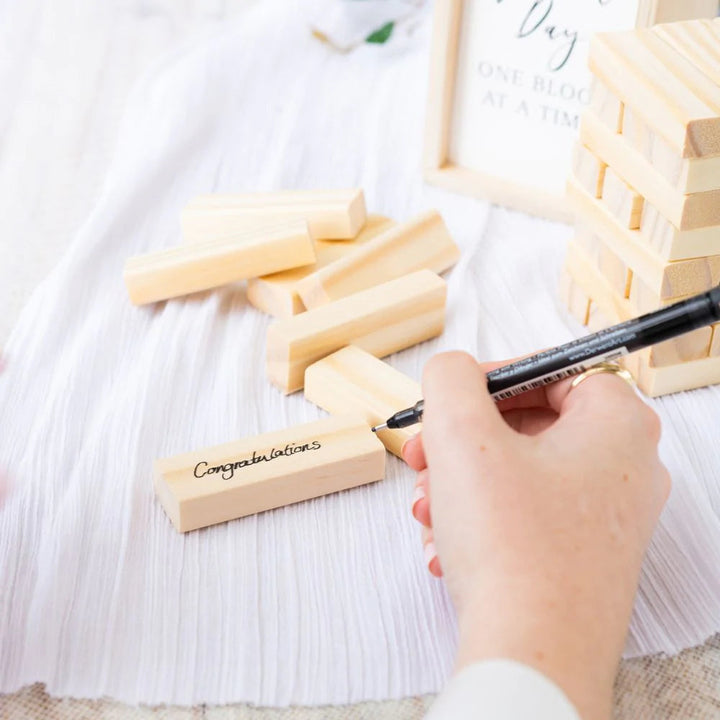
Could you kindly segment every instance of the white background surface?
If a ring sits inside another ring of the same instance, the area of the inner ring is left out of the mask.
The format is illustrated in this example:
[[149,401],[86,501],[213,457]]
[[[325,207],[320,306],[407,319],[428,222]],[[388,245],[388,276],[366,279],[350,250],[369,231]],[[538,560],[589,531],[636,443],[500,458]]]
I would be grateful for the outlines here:
[[[1,642],[0,690],[7,691],[40,679],[55,693],[159,702],[340,702],[414,694],[439,688],[451,663],[453,620],[441,585],[427,577],[408,507],[413,480],[393,458],[386,482],[181,537],[175,534],[152,496],[149,465],[155,457],[321,416],[298,395],[285,400],[262,377],[265,319],[246,306],[242,291],[230,289],[142,311],[127,303],[119,272],[126,255],[178,242],[178,211],[193,193],[209,190],[364,185],[370,209],[401,219],[430,206],[440,207],[465,254],[450,278],[448,328],[440,340],[390,359],[395,366],[417,378],[424,360],[436,349],[462,347],[485,359],[512,356],[568,339],[577,328],[565,321],[553,294],[568,230],[423,187],[418,177],[429,28],[384,48],[364,48],[342,57],[310,41],[301,15],[272,13],[270,2],[203,48],[164,62],[131,98],[105,190],[97,192],[106,162],[105,143],[78,129],[69,110],[63,137],[99,153],[72,152],[77,163],[90,162],[83,198],[76,196],[60,165],[37,163],[41,146],[60,152],[48,139],[61,123],[63,105],[54,93],[64,74],[37,63],[31,82],[53,99],[38,128],[36,97],[22,94],[7,122],[17,140],[3,148],[4,185],[17,206],[13,229],[40,234],[32,218],[65,217],[53,192],[94,208],[69,245],[66,258],[33,298],[7,348],[8,370],[0,382],[0,463],[9,467],[15,484],[0,523]],[[665,454],[675,474],[675,490],[646,569],[629,650],[676,649],[701,641],[717,629],[720,497],[717,490],[719,398],[716,388],[656,403],[666,422]],[[73,42],[72,20],[58,16],[46,27],[47,43]],[[79,69],[68,61],[66,84],[69,99]],[[28,31],[38,32],[38,18],[27,17]],[[111,111],[85,102],[88,114]]]

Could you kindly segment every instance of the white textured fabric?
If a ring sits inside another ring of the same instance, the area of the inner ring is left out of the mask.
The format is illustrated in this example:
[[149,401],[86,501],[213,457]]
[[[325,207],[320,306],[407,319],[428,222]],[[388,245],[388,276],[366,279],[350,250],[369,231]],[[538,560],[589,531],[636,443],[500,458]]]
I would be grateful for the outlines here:
[[425,720],[525,720],[582,720],[562,690],[544,675],[525,665],[510,660],[491,660],[474,664],[464,669],[448,683],[427,714]]
[[[363,186],[371,210],[403,219],[432,206],[441,209],[464,254],[449,276],[448,321],[443,337],[388,359],[396,367],[417,379],[427,357],[441,349],[464,348],[483,360],[510,357],[567,340],[579,331],[556,302],[556,284],[568,229],[429,188],[421,182],[421,150],[429,36],[428,17],[412,37],[340,56],[312,39],[301,11],[283,0],[263,0],[210,45],[167,59],[135,90],[122,125],[115,161],[97,205],[54,273],[34,294],[7,345],[7,369],[0,377],[0,467],[7,467],[13,488],[0,514],[0,692],[42,680],[53,694],[86,697],[108,696],[129,702],[182,703],[246,701],[267,705],[339,703],[440,690],[451,668],[455,628],[453,614],[442,584],[429,577],[423,565],[417,528],[409,513],[413,476],[398,460],[389,457],[387,479],[380,483],[182,536],[175,532],[152,495],[152,459],[322,417],[299,393],[285,398],[264,379],[264,336],[269,320],[247,305],[242,286],[139,309],[130,305],[121,279],[124,260],[130,255],[179,243],[179,211],[193,194],[214,191]],[[716,387],[655,402],[666,424],[662,450],[675,479],[674,492],[647,560],[628,647],[630,655],[658,650],[670,652],[698,643],[720,628],[720,391]]]

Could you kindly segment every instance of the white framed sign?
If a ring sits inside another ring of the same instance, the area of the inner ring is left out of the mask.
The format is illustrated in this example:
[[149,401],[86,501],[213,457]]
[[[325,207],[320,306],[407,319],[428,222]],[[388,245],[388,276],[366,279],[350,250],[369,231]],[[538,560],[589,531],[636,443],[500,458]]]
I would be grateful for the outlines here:
[[595,32],[621,30],[660,22],[717,15],[718,0],[436,0],[434,21],[424,163],[426,180],[453,190],[483,197],[493,202],[555,220],[570,220],[564,190],[582,110],[590,101],[590,74],[587,63],[590,35]]

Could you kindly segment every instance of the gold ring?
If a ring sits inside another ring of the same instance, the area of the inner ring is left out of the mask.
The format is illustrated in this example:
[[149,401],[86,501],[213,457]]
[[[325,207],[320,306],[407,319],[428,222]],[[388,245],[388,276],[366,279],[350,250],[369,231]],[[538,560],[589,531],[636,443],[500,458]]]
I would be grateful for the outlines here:
[[577,387],[588,378],[600,374],[611,374],[616,375],[621,378],[632,387],[635,387],[634,379],[630,372],[615,363],[608,362],[604,362],[592,367],[576,376],[571,383],[571,390]]

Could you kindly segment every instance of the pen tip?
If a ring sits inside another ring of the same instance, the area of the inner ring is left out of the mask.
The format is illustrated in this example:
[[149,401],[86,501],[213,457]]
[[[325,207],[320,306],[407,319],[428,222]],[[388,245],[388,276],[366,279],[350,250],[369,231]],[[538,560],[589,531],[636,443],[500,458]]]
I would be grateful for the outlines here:
[[383,424],[378,425],[371,428],[372,432],[376,433],[380,430],[387,428],[387,423],[383,423]]

